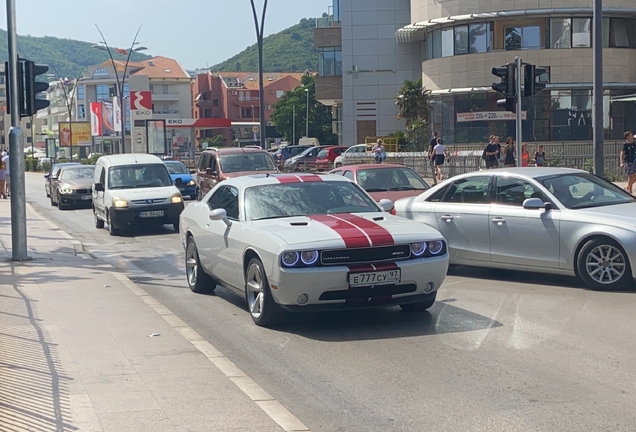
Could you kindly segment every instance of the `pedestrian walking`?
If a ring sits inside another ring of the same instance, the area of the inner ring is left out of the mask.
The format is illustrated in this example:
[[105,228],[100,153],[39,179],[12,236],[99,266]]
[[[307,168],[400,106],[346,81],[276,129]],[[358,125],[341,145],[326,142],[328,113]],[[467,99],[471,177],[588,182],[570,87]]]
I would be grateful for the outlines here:
[[482,155],[482,159],[484,159],[486,164],[486,169],[490,169],[497,168],[498,166],[497,154],[496,137],[494,134],[489,137],[489,142],[485,148]]
[[429,143],[428,154],[429,162],[431,169],[433,180],[433,185],[437,184],[437,180],[435,163],[434,156],[434,149],[437,144],[438,138],[438,132],[434,131],[431,139]]
[[507,167],[516,167],[516,157],[515,144],[512,138],[508,136],[506,143],[504,147],[504,165]]
[[631,131],[626,131],[624,134],[626,140],[621,151],[619,160],[620,162],[620,167],[624,167],[627,175],[627,185],[626,190],[631,194],[633,194],[633,186],[636,181],[636,142],[634,135]]
[[4,161],[5,167],[5,185],[2,191],[7,198],[11,194],[10,187],[10,155],[5,151],[3,151],[1,159],[3,163]]
[[540,167],[544,166],[546,162],[546,159],[543,145],[539,145],[536,152],[535,153],[534,162],[535,160],[535,166]]
[[373,147],[372,151],[374,155],[374,159],[376,163],[383,163],[386,158],[386,154],[383,143],[382,139],[378,139],[377,144]]
[[529,164],[529,154],[528,147],[527,143],[523,143],[522,146],[522,167],[527,167]]
[[436,180],[441,181],[443,180],[443,173],[442,168],[445,162],[446,148],[441,138],[438,138],[436,146],[434,148],[434,160],[436,172],[435,174]]
[[1,159],[0,160],[0,199],[5,199],[7,198],[5,185],[6,175],[6,166],[5,162]]
[[495,136],[495,146],[497,150],[496,156],[497,162],[497,167],[501,168],[502,166],[503,168],[502,148],[500,144],[500,140],[499,136]]

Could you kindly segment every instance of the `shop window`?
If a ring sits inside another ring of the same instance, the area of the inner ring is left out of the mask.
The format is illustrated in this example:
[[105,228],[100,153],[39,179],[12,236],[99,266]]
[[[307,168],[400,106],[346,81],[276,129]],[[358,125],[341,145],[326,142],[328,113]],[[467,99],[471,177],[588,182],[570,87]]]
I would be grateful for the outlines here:
[[478,24],[471,24],[469,27],[468,37],[469,43],[469,53],[484,53],[491,50],[491,39],[492,35],[491,26],[489,23],[480,23]]
[[443,29],[441,32],[441,56],[445,57],[454,56],[454,32],[452,27],[448,29]]
[[530,25],[526,26],[505,27],[505,31],[504,46],[505,50],[536,49],[541,48],[541,27],[537,25]]
[[454,28],[455,53],[456,54],[468,54],[468,26],[458,26]]
[[591,19],[587,18],[572,18],[572,47],[591,47]]

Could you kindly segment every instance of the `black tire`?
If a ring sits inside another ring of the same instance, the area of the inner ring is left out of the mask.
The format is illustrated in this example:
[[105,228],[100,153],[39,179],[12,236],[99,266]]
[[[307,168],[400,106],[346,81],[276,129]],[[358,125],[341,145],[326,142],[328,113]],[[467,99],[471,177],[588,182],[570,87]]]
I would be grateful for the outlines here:
[[195,195],[190,195],[189,198],[191,200],[196,200],[197,198],[197,196]]
[[[119,236],[121,235],[121,231],[119,229],[115,228],[111,222],[111,218],[109,215],[108,224],[108,231],[111,236]],[[107,213],[109,213],[109,210],[107,210]]]
[[98,229],[103,229],[105,224],[104,225],[104,220],[100,219],[97,214],[93,206],[93,210],[95,226]]
[[197,247],[193,237],[189,237],[187,241],[185,258],[186,270],[186,277],[188,285],[192,292],[199,294],[207,294],[211,293],[215,290],[217,285],[216,281],[205,272],[200,263]]
[[180,227],[180,223],[178,222],[172,224],[175,232],[179,233]]
[[196,199],[197,201],[201,201],[203,198],[203,197],[202,193],[200,189],[197,189]]
[[62,203],[58,192],[57,199],[57,205],[59,210],[66,210],[70,207],[69,206]]
[[627,255],[621,245],[617,242],[609,238],[595,238],[585,243],[578,253],[576,260],[576,267],[577,273],[583,282],[590,288],[594,290],[621,290],[629,287],[633,282],[631,266]]
[[54,200],[52,195],[50,195],[49,198],[50,198],[50,202],[51,206],[52,206],[56,207],[57,205],[57,204]]
[[[267,278],[262,262],[257,258],[251,258],[247,266],[245,273],[245,294],[248,311],[253,320],[256,325],[264,327],[270,327],[277,323],[281,320],[283,313],[282,309],[276,303],[272,296]],[[255,289],[258,284],[260,287],[258,291]]]
[[433,296],[429,300],[419,302],[400,305],[401,309],[406,312],[419,312],[427,310],[433,306],[435,302],[437,292],[435,292]]

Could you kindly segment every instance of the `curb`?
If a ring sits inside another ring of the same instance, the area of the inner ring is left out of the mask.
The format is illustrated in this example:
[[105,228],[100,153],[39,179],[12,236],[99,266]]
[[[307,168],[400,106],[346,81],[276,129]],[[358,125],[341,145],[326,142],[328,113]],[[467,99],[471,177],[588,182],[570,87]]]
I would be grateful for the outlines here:
[[[279,402],[242,371],[228,358],[172,312],[126,276],[117,272],[109,272],[119,281],[150,307],[187,340],[228,378],[286,432],[311,432],[306,426]],[[86,257],[94,258],[84,248],[83,244],[64,231],[48,219],[36,211],[32,205],[27,202],[27,209],[38,216],[48,225],[55,230],[63,237],[71,241],[76,255],[82,254]]]

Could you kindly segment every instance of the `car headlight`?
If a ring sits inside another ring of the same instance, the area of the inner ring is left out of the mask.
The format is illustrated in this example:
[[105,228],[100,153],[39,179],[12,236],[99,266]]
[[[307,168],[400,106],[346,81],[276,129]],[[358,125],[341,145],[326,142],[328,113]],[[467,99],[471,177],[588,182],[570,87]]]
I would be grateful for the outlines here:
[[112,202],[112,206],[116,208],[126,208],[128,207],[128,203],[126,199],[125,198],[113,197]]
[[427,246],[427,242],[414,242],[416,243],[411,243],[411,252],[413,256],[418,257],[422,256],[426,251]]
[[171,203],[174,204],[175,204],[183,202],[183,199],[181,195],[180,194],[176,195],[176,194],[171,197]]
[[187,184],[188,186],[192,186],[196,185],[196,181],[194,180],[190,180]]
[[309,266],[314,264],[317,262],[319,255],[318,251],[304,251],[302,252],[301,253],[301,259],[302,263]]
[[281,261],[284,267],[292,267],[296,265],[298,263],[299,259],[299,253],[297,252],[286,252],[281,255]]
[[63,194],[72,194],[74,190],[66,188],[62,188],[61,190],[60,188],[60,193]]
[[432,241],[428,242],[428,249],[431,255],[438,255],[442,253],[444,249],[444,242],[440,240],[436,241]]

